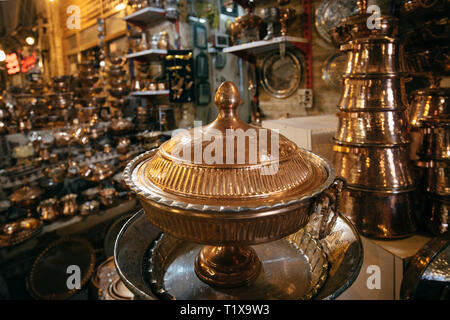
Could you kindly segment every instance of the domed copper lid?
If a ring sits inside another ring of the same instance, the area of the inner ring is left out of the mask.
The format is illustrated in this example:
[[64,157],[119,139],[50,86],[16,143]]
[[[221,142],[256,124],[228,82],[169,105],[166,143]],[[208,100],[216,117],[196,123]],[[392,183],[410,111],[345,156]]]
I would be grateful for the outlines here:
[[167,205],[181,207],[187,209],[215,211],[270,207],[303,200],[307,197],[313,197],[329,187],[335,178],[333,169],[327,161],[306,150],[300,148],[283,136],[273,131],[248,125],[239,119],[236,108],[241,104],[239,92],[234,83],[226,82],[219,87],[215,97],[215,102],[219,109],[219,114],[216,120],[209,125],[182,132],[163,144],[155,153],[147,153],[133,160],[127,167],[124,174],[125,180],[132,190],[147,199]]

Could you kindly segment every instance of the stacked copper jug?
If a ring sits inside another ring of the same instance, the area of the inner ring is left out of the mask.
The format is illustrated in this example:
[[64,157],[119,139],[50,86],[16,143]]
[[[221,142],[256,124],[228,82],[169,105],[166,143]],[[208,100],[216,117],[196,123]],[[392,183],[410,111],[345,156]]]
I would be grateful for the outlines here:
[[419,215],[420,219],[420,224],[425,230],[437,235],[443,234],[449,231],[448,223],[450,203],[450,88],[439,88],[435,82],[430,88],[415,91],[412,95],[410,107],[410,117],[411,135],[414,141],[412,145],[412,157],[420,173],[421,196],[419,200],[421,211]]
[[367,1],[358,2],[359,14],[343,19],[339,25],[331,31],[331,35],[342,51],[347,52],[347,65],[344,74],[344,88],[338,107],[339,124],[334,140],[334,164],[337,175],[343,177],[347,182],[347,187],[341,199],[341,211],[351,219],[361,234],[372,238],[387,239],[401,238],[411,235],[415,230],[412,200],[415,189],[414,179],[409,160],[409,142],[406,93],[404,88],[405,76],[402,57],[402,48],[398,38],[398,19],[382,14],[374,21],[375,25],[369,28],[372,15],[366,12]]

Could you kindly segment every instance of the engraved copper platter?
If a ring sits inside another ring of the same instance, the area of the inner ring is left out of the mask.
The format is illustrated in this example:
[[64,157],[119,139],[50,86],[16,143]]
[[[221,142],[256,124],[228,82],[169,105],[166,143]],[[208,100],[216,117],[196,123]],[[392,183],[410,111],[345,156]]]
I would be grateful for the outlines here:
[[[286,138],[269,130],[264,131],[243,122],[238,118],[236,109],[241,103],[239,91],[232,82],[224,82],[216,92],[215,102],[219,109],[219,117],[207,126],[196,128],[177,135],[163,144],[158,150],[145,153],[129,163],[124,173],[124,179],[129,187],[136,193],[151,223],[178,239],[205,245],[194,261],[197,276],[203,281],[213,286],[234,287],[247,285],[256,280],[261,270],[261,263],[251,245],[266,243],[278,240],[296,232],[307,224],[314,209],[327,198],[328,190],[339,190],[334,171],[328,161],[306,150],[299,148]],[[230,141],[230,131],[248,133],[248,144],[243,146]],[[222,147],[214,150],[214,162],[202,156],[212,147],[209,143],[212,139]],[[261,148],[252,149],[255,145]]]

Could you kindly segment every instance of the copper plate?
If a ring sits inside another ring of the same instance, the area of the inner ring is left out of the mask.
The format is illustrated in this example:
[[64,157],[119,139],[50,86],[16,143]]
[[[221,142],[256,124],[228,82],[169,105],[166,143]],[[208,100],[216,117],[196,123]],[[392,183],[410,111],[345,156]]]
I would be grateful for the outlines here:
[[19,244],[35,236],[41,232],[43,226],[43,222],[38,219],[34,218],[26,218],[10,223],[4,224],[0,226],[0,248],[8,247]]

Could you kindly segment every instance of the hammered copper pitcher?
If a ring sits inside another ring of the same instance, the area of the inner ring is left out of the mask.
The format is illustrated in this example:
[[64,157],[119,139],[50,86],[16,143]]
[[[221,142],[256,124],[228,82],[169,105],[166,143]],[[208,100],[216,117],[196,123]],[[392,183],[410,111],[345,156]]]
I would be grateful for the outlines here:
[[358,2],[360,13],[342,20],[340,24],[331,31],[334,41],[340,45],[341,51],[347,51],[347,66],[343,76],[344,80],[344,87],[338,107],[339,126],[334,138],[334,164],[337,176],[342,177],[348,182],[341,201],[342,211],[347,214],[361,233],[367,237],[386,239],[402,238],[411,235],[415,230],[411,202],[415,188],[414,178],[409,161],[409,141],[404,71],[402,46],[397,37],[398,31],[398,19],[387,15],[381,15],[375,22],[379,22],[379,28],[369,29],[367,22],[371,15],[366,12],[366,1]]

